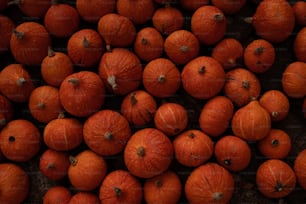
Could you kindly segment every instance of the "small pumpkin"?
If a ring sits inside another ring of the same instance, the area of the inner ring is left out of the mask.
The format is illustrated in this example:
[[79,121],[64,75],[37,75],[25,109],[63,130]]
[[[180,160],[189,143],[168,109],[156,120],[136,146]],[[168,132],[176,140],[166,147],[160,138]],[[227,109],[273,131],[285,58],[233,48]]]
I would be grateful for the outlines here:
[[197,37],[202,44],[208,45],[212,45],[216,43],[221,40],[224,36],[226,31],[226,18],[223,12],[218,8],[214,6],[210,5],[205,5],[198,8],[198,9],[194,11],[191,17],[191,30],[193,34]]
[[169,138],[162,132],[157,129],[153,128],[145,128],[135,132],[128,141],[124,150],[124,162],[128,170],[135,176],[142,178],[150,178],[154,176],[158,175],[167,170],[172,160],[173,154],[173,147],[171,142]]
[[115,48],[110,52],[106,52],[101,58],[98,70],[99,75],[103,81],[107,89],[111,92],[117,95],[124,95],[130,92],[136,90],[140,86],[142,74],[142,65],[139,59],[136,54],[126,48]]
[[181,83],[181,78],[180,71],[176,65],[170,60],[166,58],[159,58],[152,60],[145,65],[142,76],[142,82],[144,86],[145,89],[151,94],[156,97],[163,98],[167,97],[172,96],[177,92],[180,87]]
[[10,43],[10,47],[11,53],[15,59],[19,63],[31,66],[36,66],[40,65],[43,59],[48,53],[48,49],[51,45],[51,38],[48,32],[44,26],[38,23],[33,21],[24,22],[15,27],[11,36]]
[[104,156],[108,156],[117,154],[121,152],[124,148],[124,147],[131,135],[131,129],[127,120],[124,116],[117,112],[109,109],[104,109],[88,117],[84,124],[83,130],[84,140],[88,147],[93,151],[100,155]]
[[164,46],[164,50],[169,59],[173,61],[176,64],[185,64],[196,57],[197,57],[200,49],[200,44],[198,40],[194,34],[187,30],[181,29],[183,30],[177,30],[173,32],[165,39]]
[[293,8],[295,16],[295,20],[296,24],[302,26],[306,26],[306,13],[305,15],[306,7],[306,2],[304,1],[297,1],[293,4]]
[[141,90],[136,90],[125,96],[121,104],[121,112],[123,116],[127,119],[130,124],[137,126],[142,126],[146,125],[153,120],[155,113],[157,109],[157,104],[155,99],[148,92]]
[[235,136],[230,135],[226,135],[218,140],[215,145],[214,150],[214,155],[217,159],[218,163],[227,169],[236,172],[241,171],[247,168],[251,161],[251,149],[247,142],[240,138]]
[[193,169],[189,176],[187,178],[184,189],[186,197],[189,203],[228,203],[233,196],[234,186],[234,181],[233,177],[228,170],[216,163],[209,162]]
[[23,119],[14,119],[7,124],[0,132],[0,148],[4,156],[8,159],[12,161],[19,162],[24,162],[28,161],[38,154],[39,150],[40,150],[42,141],[40,132],[38,128],[31,122],[27,120]]
[[176,204],[179,200],[182,194],[182,184],[178,175],[173,171],[170,170],[163,173],[152,178],[148,179],[145,180],[143,188],[144,200],[145,200],[147,204],[152,204],[156,203],[163,204]]
[[68,40],[67,45],[67,53],[70,58],[75,65],[85,68],[89,68],[97,64],[99,61],[105,50],[105,43],[103,39],[96,30],[92,29],[85,28],[77,31],[72,34]]
[[15,113],[14,106],[13,108],[13,103],[6,97],[4,95],[0,94],[0,116],[1,114],[0,121],[0,127],[1,127],[5,126],[8,122],[12,120]]
[[78,192],[72,196],[68,204],[80,204],[84,203],[89,204],[100,204],[100,202],[99,198],[96,194],[89,192],[85,192],[79,191],[81,192]]
[[212,140],[208,135],[203,132],[199,130],[194,129],[190,129],[186,131],[185,131],[177,136],[173,141],[173,145],[174,149],[175,157],[179,163],[185,166],[190,167],[195,167],[199,166],[210,159],[212,157],[213,153],[214,145]]
[[277,159],[270,159],[263,162],[258,168],[256,172],[256,182],[258,190],[265,196],[268,198],[282,198],[287,196],[295,189],[296,183],[296,176],[291,166],[281,160]]
[[247,1],[245,0],[212,0],[212,4],[221,10],[226,14],[235,14],[239,12],[245,5]]
[[245,68],[239,67],[226,72],[226,80],[223,89],[223,91],[226,97],[230,98],[233,102],[235,106],[240,107],[244,106],[248,103],[253,99],[258,99],[259,96],[261,91],[261,86],[260,82],[258,78],[255,74]]
[[81,117],[85,117],[90,115],[97,111],[101,108],[104,103],[105,95],[106,90],[102,80],[97,73],[90,71],[81,71],[70,74],[66,77],[61,84],[59,88],[59,93],[60,101],[65,110],[69,113],[75,116]]
[[266,157],[270,159],[282,159],[286,158],[291,150],[292,145],[290,136],[284,130],[278,129],[271,129],[267,136],[263,139],[258,142],[257,144],[259,152]]
[[297,180],[298,184],[304,189],[306,189],[306,176],[305,172],[306,168],[305,162],[306,156],[306,149],[302,149],[302,150],[298,152],[294,161],[293,167]]
[[100,156],[90,150],[84,150],[80,152],[75,156],[70,156],[70,165],[68,169],[68,176],[69,180],[73,187],[81,191],[91,191],[97,188],[101,185],[101,183],[106,175],[107,169],[107,164],[103,157]]
[[67,188],[67,187],[59,185],[55,185],[47,189],[47,190],[43,196],[42,200],[43,204],[52,204],[63,203],[68,204],[72,196],[71,190]]
[[290,105],[289,99],[288,98],[282,91],[278,90],[272,90],[269,90],[263,93],[259,99],[259,101],[260,105],[266,109],[269,113],[272,121],[280,121],[285,119],[289,113]]
[[99,191],[99,195],[100,201],[104,203],[105,204],[122,203],[129,204],[140,204],[142,201],[143,196],[143,192],[142,187],[140,181],[129,172],[125,170],[118,169],[111,172],[106,175],[100,187]]
[[295,56],[295,58],[299,61],[305,62],[306,63],[306,44],[306,28],[304,27],[297,32],[297,33],[293,43],[293,49]]
[[0,54],[2,54],[8,52],[10,48],[10,41],[11,35],[13,31],[14,27],[15,29],[15,24],[13,20],[7,16],[3,15],[0,15],[0,37],[1,35],[0,42]]
[[271,118],[268,112],[261,106],[257,100],[253,100],[246,105],[236,110],[232,118],[231,124],[232,130],[235,136],[237,136],[248,141],[258,141],[265,138],[269,133],[271,129]]
[[44,176],[53,181],[58,181],[62,179],[66,176],[67,176],[69,165],[70,165],[68,153],[62,151],[58,151],[51,149],[48,148],[41,154],[39,162],[39,169]]
[[14,0],[9,2],[12,4],[15,3],[24,15],[35,18],[43,18],[47,11],[51,5],[51,1],[49,0]]
[[1,193],[0,198],[0,202],[3,203],[17,204],[22,203],[26,199],[29,194],[30,190],[30,179],[28,175],[25,170],[18,165],[13,163],[1,163],[0,166],[0,189]]
[[210,136],[215,137],[217,137],[224,133],[229,126],[231,118],[232,118],[234,111],[234,106],[231,100],[228,98],[224,96],[215,96],[207,101],[204,105],[199,116],[199,123],[201,130]]
[[179,0],[180,5],[186,10],[190,11],[194,11],[202,6],[208,5],[209,3],[209,1],[207,0]]
[[224,70],[222,66],[218,61],[211,57],[207,56],[199,56],[187,63],[183,68],[181,73],[181,77],[183,88],[188,94],[197,99],[208,99],[212,97],[217,95],[222,89],[224,85],[225,81],[225,74]]

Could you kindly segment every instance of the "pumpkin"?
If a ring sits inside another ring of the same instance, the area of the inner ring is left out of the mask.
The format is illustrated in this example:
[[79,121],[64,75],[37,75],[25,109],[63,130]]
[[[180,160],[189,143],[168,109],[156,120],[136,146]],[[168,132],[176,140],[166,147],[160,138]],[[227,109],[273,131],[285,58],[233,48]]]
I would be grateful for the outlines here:
[[289,113],[290,105],[288,97],[281,91],[279,90],[275,90],[271,89],[273,90],[269,90],[263,93],[259,99],[259,101],[260,105],[266,109],[269,113],[272,121],[280,121],[285,119]]
[[132,91],[136,90],[139,86],[141,82],[142,72],[142,65],[139,59],[136,54],[126,48],[115,48],[110,52],[106,52],[101,58],[98,70],[99,75],[103,81],[107,89],[111,92],[117,95],[124,95]]
[[217,43],[213,49],[211,55],[212,57],[221,63],[224,69],[230,69],[235,67],[239,65],[240,62],[243,57],[243,48],[241,43],[237,40],[233,38],[224,38],[224,39]]
[[245,0],[212,0],[212,4],[221,10],[226,14],[235,14],[239,12],[245,5],[247,1]]
[[161,7],[155,10],[155,11],[152,17],[152,21],[153,25],[160,33],[164,35],[168,35],[177,30],[181,30],[183,28],[184,22],[184,17],[181,11],[177,8],[169,6],[164,6],[166,7]]
[[188,124],[188,114],[186,109],[180,104],[172,102],[168,102],[161,105],[157,109],[154,117],[154,121],[155,127],[164,133],[168,136],[174,136],[180,133],[185,130]]
[[263,39],[256,39],[249,43],[245,49],[244,54],[244,62],[247,68],[253,72],[256,73],[263,73],[270,69],[274,63],[275,61],[275,57],[276,53],[274,48],[272,44],[268,41]]
[[129,123],[125,117],[119,113],[115,111],[107,109],[104,109],[88,117],[84,124],[83,130],[84,140],[87,145],[90,149],[98,154],[103,156],[107,156],[114,155],[119,153],[123,150],[125,145],[130,137],[132,133],[130,128]]
[[231,124],[232,130],[235,136],[237,136],[248,141],[257,141],[263,139],[269,134],[271,127],[271,118],[268,112],[261,106],[257,100],[253,100],[246,105],[236,110],[232,118]]
[[75,7],[71,6],[67,4],[57,2],[55,2],[59,0],[53,0],[51,7],[49,8],[44,16],[44,24],[49,33],[56,37],[61,38],[69,37],[71,35],[75,32],[76,32],[79,26],[80,20],[80,18],[78,12]]
[[102,80],[97,73],[90,71],[80,71],[71,74],[66,77],[61,84],[59,88],[59,93],[60,101],[65,110],[69,113],[75,116],[84,117],[88,116],[96,112],[101,108],[104,103],[105,93],[105,87]]
[[302,149],[302,150],[298,152],[294,161],[293,168],[299,185],[304,189],[306,189],[306,176],[305,172],[306,167],[305,163],[306,155],[306,150],[304,149]]
[[214,155],[220,165],[231,171],[236,172],[241,171],[247,168],[251,161],[251,149],[247,142],[240,138],[235,136],[230,135],[226,135],[219,139],[216,143],[214,149]]
[[294,62],[289,63],[283,72],[281,81],[283,90],[287,96],[288,96],[292,98],[303,98],[306,94],[306,62],[296,61]]
[[76,8],[79,14],[83,20],[87,22],[94,23],[98,22],[99,19],[106,14],[114,12],[116,7],[116,0],[76,0]]
[[59,99],[59,90],[56,88],[52,86],[47,85],[43,85],[34,89],[31,93],[28,103],[29,110],[33,118],[40,122],[45,123],[47,123],[52,120],[57,118],[59,115],[63,110],[62,106]]
[[99,187],[106,174],[107,170],[107,164],[103,157],[100,156],[90,150],[84,150],[80,152],[75,156],[70,156],[70,165],[68,169],[68,176],[69,180],[72,185],[72,186],[81,191],[91,191]]
[[234,106],[231,100],[228,98],[224,96],[215,96],[207,101],[202,108],[201,112],[199,116],[199,123],[201,130],[210,136],[215,137],[217,137],[224,133],[229,126],[231,118],[232,118],[234,111]]
[[179,0],[179,2],[182,8],[189,11],[194,11],[202,6],[210,4],[208,0]]
[[143,196],[142,186],[141,185],[140,181],[136,178],[129,172],[125,170],[118,169],[111,172],[106,175],[100,187],[99,192],[99,196],[101,203],[108,204],[118,203],[133,204],[140,204],[142,200]]
[[256,180],[257,188],[262,194],[268,198],[282,198],[287,196],[295,189],[296,183],[296,177],[292,167],[283,161],[278,159],[270,159],[265,161],[257,168],[256,175]]
[[14,119],[7,124],[0,132],[0,148],[4,156],[8,159],[12,161],[19,162],[24,162],[28,161],[38,154],[39,150],[40,150],[42,141],[41,140],[41,135],[39,129],[31,122],[27,120],[23,119]]
[[260,82],[258,78],[255,74],[245,68],[239,67],[226,72],[226,80],[223,89],[225,96],[231,99],[235,106],[240,107],[244,106],[248,103],[253,99],[257,99],[259,97],[261,90],[261,86]]
[[66,118],[60,117],[52,120],[45,125],[43,132],[43,138],[44,142],[47,146],[48,147],[54,150],[61,151],[66,151],[71,150],[77,147],[82,143],[83,139],[83,125],[78,119],[74,118]]
[[166,58],[158,58],[153,60],[152,60],[145,65],[142,76],[142,82],[144,86],[145,89],[151,94],[156,97],[163,98],[172,96],[177,92],[180,87],[181,82],[181,78],[180,71],[176,65],[170,60]]
[[111,51],[113,47],[127,47],[132,45],[136,37],[136,28],[132,21],[128,18],[119,14],[115,13],[108,13],[101,17],[98,22],[97,29],[97,30],[101,36],[102,36],[105,41],[106,45],[106,50]]
[[29,193],[30,189],[30,179],[28,175],[23,168],[22,169],[19,165],[12,163],[1,163],[0,166],[0,192],[1,190],[0,198],[0,202],[3,203],[18,204],[24,202],[27,197]]
[[41,173],[49,179],[53,181],[58,181],[62,179],[67,175],[69,166],[70,165],[68,153],[61,151],[56,151],[52,149],[47,149],[41,154],[39,162],[39,169]]
[[266,157],[270,159],[282,159],[286,158],[291,150],[291,146],[292,146],[290,137],[284,130],[278,129],[271,129],[267,136],[263,139],[258,142],[257,144],[259,152]]
[[130,19],[134,24],[138,25],[143,24],[150,20],[152,18],[155,8],[155,6],[153,0],[144,0],[140,1],[128,0],[117,0],[116,5],[116,9],[117,13]]
[[212,156],[214,147],[212,139],[206,134],[203,132],[199,130],[193,129],[189,129],[180,134],[176,137],[174,138],[173,143],[175,157],[179,163],[185,166],[190,167],[195,167],[199,166],[210,159]]
[[212,97],[217,95],[222,89],[224,85],[225,81],[225,74],[224,70],[222,66],[218,61],[211,57],[207,56],[199,56],[192,60],[184,66],[181,75],[182,84],[183,88],[188,94],[197,99],[208,99]]
[[8,122],[12,120],[15,113],[14,106],[13,108],[13,103],[6,97],[4,95],[0,94],[0,116],[1,114],[0,121],[0,127],[2,127],[8,123]]
[[218,8],[214,6],[210,5],[204,5],[194,11],[191,17],[191,30],[193,34],[197,37],[202,44],[208,45],[212,45],[216,43],[221,40],[224,36],[226,31],[226,18],[223,12]]
[[70,37],[67,43],[67,52],[73,63],[79,67],[88,68],[92,67],[98,63],[105,50],[105,43],[103,39],[96,30],[84,28],[73,33]]
[[1,35],[0,42],[0,54],[6,53],[10,48],[10,40],[12,32],[15,27],[15,24],[12,19],[4,15],[0,15],[0,37]]
[[298,25],[302,26],[306,26],[306,13],[305,15],[306,8],[306,2],[302,1],[296,1],[293,5],[293,7],[292,7],[294,11],[295,17],[295,23]]
[[232,175],[223,167],[216,163],[209,162],[193,169],[188,177],[185,183],[184,189],[186,197],[189,203],[228,203],[233,195],[234,187],[234,180]]
[[41,76],[44,81],[45,82],[49,85],[57,87],[59,87],[63,80],[69,75],[73,73],[74,69],[72,62],[69,56],[65,53],[61,52],[57,52],[53,50],[49,47],[48,51],[48,55],[42,60],[41,67]]
[[144,183],[143,188],[144,200],[145,200],[147,204],[152,204],[156,203],[163,204],[174,204],[178,203],[179,200],[182,193],[182,184],[179,177],[178,176],[174,171],[169,170],[161,174],[149,179],[146,179]]
[[38,18],[43,18],[47,11],[51,5],[51,1],[49,0],[19,0],[13,1],[15,0],[9,2],[12,3],[16,3],[19,8],[23,14],[29,17]]
[[131,137],[127,143],[123,153],[124,157],[124,162],[128,170],[135,176],[142,178],[150,178],[154,176],[158,175],[167,170],[172,160],[173,154],[173,147],[171,142],[169,138],[162,132],[157,129],[153,128],[144,128],[135,132]]
[[78,192],[72,196],[68,204],[84,204],[82,203],[91,204],[100,204],[100,202],[99,198],[96,194],[88,192],[84,192],[80,191],[81,192]]
[[121,112],[123,116],[127,119],[130,124],[137,126],[142,126],[146,125],[153,120],[155,113],[157,109],[157,104],[155,99],[148,92],[141,90],[137,90],[130,93],[125,96],[121,103]]
[[51,38],[48,32],[44,26],[38,23],[33,21],[24,22],[15,27],[11,36],[10,43],[10,47],[11,53],[15,59],[19,63],[31,66],[36,66],[40,65],[40,64],[43,59],[48,53],[48,49],[51,45]]
[[200,49],[200,44],[198,40],[194,34],[187,30],[177,30],[173,32],[165,39],[164,46],[164,50],[169,59],[173,61],[176,64],[185,64],[196,57],[197,57]]
[[298,31],[294,40],[293,45],[293,49],[295,56],[295,58],[299,61],[305,62],[306,63],[306,44],[306,28],[304,27]]
[[163,53],[164,45],[164,40],[162,36],[158,31],[158,30],[152,27],[145,27],[143,28],[137,32],[135,39],[134,46],[134,51],[141,60],[148,61],[161,57]]
[[257,35],[262,38],[270,42],[274,43],[278,43],[282,42],[288,38],[291,34],[294,28],[295,24],[295,18],[293,10],[291,6],[288,1],[284,0],[264,0],[260,1],[256,8],[255,12],[252,17],[247,17],[245,20],[246,22],[251,23]]
[[47,189],[47,190],[43,196],[42,200],[43,204],[55,204],[59,203],[68,204],[72,196],[71,190],[67,188],[68,187],[57,185],[56,185]]

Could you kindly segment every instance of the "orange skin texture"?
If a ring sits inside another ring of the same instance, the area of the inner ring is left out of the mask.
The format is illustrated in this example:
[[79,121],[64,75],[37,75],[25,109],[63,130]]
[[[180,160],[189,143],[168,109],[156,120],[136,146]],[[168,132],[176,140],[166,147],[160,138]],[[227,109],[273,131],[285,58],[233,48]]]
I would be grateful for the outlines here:
[[295,16],[296,24],[300,25],[301,26],[306,26],[306,2],[304,1],[298,1],[294,3],[293,8]]
[[216,0],[212,0],[212,4],[220,9],[226,14],[234,14],[238,12],[242,8],[243,8],[246,3],[247,0]]
[[296,59],[299,61],[301,61],[306,63],[306,28],[304,27],[300,30],[299,30],[295,38],[293,46],[294,51]]
[[301,150],[297,155],[294,162],[293,168],[298,182],[300,186],[304,189],[306,189],[306,173],[305,175],[306,165],[305,161],[306,159],[306,150]]
[[[0,26],[1,24],[0,34],[1,38],[0,39],[0,54],[4,53],[8,51],[9,51],[10,45],[10,40],[12,32],[15,27],[15,22],[14,24],[13,20],[6,16],[2,15],[0,15]],[[1,8],[1,4],[0,6]]]
[[67,187],[61,186],[57,185],[59,186],[54,186],[48,189],[44,195],[43,198],[43,204],[55,204],[59,203],[68,204],[72,196],[72,195],[70,191]]
[[71,198],[68,204],[84,204],[82,203],[91,204],[100,204],[100,202],[99,197],[95,194],[88,192],[79,192],[75,194],[74,194]]
[[17,4],[23,14],[30,17],[43,18],[47,11],[50,7],[51,5],[51,1],[49,0],[23,0],[18,4]]

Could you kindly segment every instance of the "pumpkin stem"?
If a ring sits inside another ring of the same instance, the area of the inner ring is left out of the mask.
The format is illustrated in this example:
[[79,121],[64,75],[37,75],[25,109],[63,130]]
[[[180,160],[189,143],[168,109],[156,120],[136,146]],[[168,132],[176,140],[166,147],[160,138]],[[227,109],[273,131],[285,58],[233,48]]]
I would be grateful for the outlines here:
[[275,139],[274,138],[271,142],[271,144],[274,148],[275,147],[279,145],[279,140]]
[[145,156],[145,148],[143,146],[139,146],[141,147],[138,147],[136,151],[138,156],[143,157]]
[[1,118],[0,121],[0,126],[2,126],[6,125],[7,122],[5,118]]
[[147,39],[146,39],[143,37],[142,36],[141,42],[143,45],[147,45],[148,43]]
[[26,79],[22,77],[20,78],[18,78],[17,81],[17,85],[20,86],[24,85],[26,83]]
[[79,79],[77,78],[71,78],[67,80],[68,82],[72,84],[72,85],[76,87],[78,84],[79,86]]
[[37,105],[39,109],[44,109],[45,107],[45,103],[41,102],[40,101]]
[[106,47],[106,51],[111,52],[112,50],[112,49],[111,45],[107,44]]
[[84,36],[83,41],[82,43],[85,48],[88,48],[89,46],[89,42],[87,38],[85,37]]
[[191,131],[188,135],[192,140],[195,136],[196,135],[192,132]]
[[122,194],[122,190],[120,188],[116,187],[114,187],[114,190],[116,197],[120,197]]
[[261,55],[264,51],[264,47],[261,46],[261,47],[256,48],[254,52],[254,54],[258,56]]
[[15,137],[13,136],[9,136],[8,140],[10,141],[8,142],[15,142]]
[[278,112],[274,111],[272,112],[271,113],[272,118],[273,117],[276,117],[280,114]]
[[229,60],[228,58],[228,63],[232,66],[236,65],[236,60],[232,58],[230,58]]
[[52,162],[50,163],[48,163],[46,167],[48,169],[54,169],[55,167],[54,163]]
[[160,76],[159,74],[158,81],[160,83],[162,83],[166,81],[166,76],[162,74]]
[[275,188],[276,192],[280,192],[283,191],[284,186],[283,185],[281,182],[277,181]]
[[200,74],[204,74],[205,72],[205,66],[201,66],[198,71]]
[[220,22],[224,20],[225,19],[223,14],[222,13],[218,13],[214,15],[214,19],[216,22]]
[[22,39],[24,38],[25,33],[20,31],[18,31],[15,29],[13,29],[13,33],[16,37],[16,38],[21,40]]
[[251,24],[253,21],[253,17],[247,17],[243,19],[244,21],[245,22],[249,24]]
[[48,49],[48,57],[52,57],[55,56],[55,53],[53,49],[49,46]]
[[231,164],[231,160],[230,159],[226,159],[223,161],[225,165],[230,166]]
[[213,196],[213,200],[218,201],[220,201],[223,197],[223,193],[221,192],[215,192],[214,194],[213,192],[212,198]]
[[155,181],[155,185],[158,187],[161,187],[163,184],[161,180],[159,179]]
[[77,162],[77,161],[76,157],[70,156],[69,157],[69,161],[72,166],[76,166]]
[[113,75],[112,75],[108,77],[107,80],[107,81],[112,88],[114,90],[118,88],[118,85],[116,83],[116,77]]
[[107,131],[104,135],[104,138],[107,140],[113,140],[114,138],[113,134],[111,132]]
[[246,89],[249,89],[250,88],[250,84],[249,81],[243,81],[242,83],[242,87]]
[[132,94],[131,92],[130,98],[131,104],[134,105],[139,101],[136,99],[136,94],[134,91]]
[[60,119],[66,118],[65,117],[65,115],[63,111],[60,111],[57,118]]
[[184,53],[188,52],[189,50],[188,46],[184,45],[182,46],[181,47],[181,51]]

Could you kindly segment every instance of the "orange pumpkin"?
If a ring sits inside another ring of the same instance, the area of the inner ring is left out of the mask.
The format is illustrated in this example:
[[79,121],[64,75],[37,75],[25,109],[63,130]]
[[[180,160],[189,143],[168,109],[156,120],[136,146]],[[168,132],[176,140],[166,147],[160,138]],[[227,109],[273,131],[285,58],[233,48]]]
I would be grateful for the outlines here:
[[234,187],[234,180],[232,175],[223,167],[216,163],[207,163],[195,168],[190,174],[187,179],[185,183],[185,189],[184,187],[186,197],[189,203],[228,203],[233,195]]
[[3,95],[0,94],[0,116],[1,114],[0,121],[0,127],[5,125],[10,121],[12,120],[15,112],[13,105],[13,104],[8,98]]
[[80,152],[74,157],[75,156],[70,156],[70,165],[68,169],[68,176],[69,180],[73,187],[81,191],[91,191],[99,187],[105,176],[107,171],[107,164],[105,160],[103,158],[92,151],[88,150],[84,150]]
[[0,198],[0,202],[3,203],[18,204],[24,202],[27,197],[30,191],[30,179],[28,175],[25,171],[24,169],[17,165],[12,163],[1,163],[0,166],[0,192],[1,190]]
[[108,174],[107,174],[102,183],[99,190],[99,196],[101,203],[106,204],[120,203],[131,204],[140,204],[142,200],[143,196],[142,186],[141,185],[140,181],[136,178],[129,172],[124,170],[119,169],[113,171]]
[[152,60],[145,65],[142,76],[142,82],[146,91],[147,91],[151,94],[156,97],[163,98],[171,96],[175,94],[178,90],[180,88],[181,80],[180,72],[177,66],[170,60],[166,58],[158,58],[153,60]]
[[210,4],[208,0],[179,0],[179,2],[182,8],[183,8],[189,11],[194,11],[202,6]]
[[306,176],[305,172],[306,168],[305,162],[306,156],[306,149],[302,149],[302,150],[298,152],[294,161],[293,168],[299,185],[304,189],[306,189]]
[[291,166],[281,160],[275,159],[270,159],[263,162],[258,168],[256,172],[256,182],[258,190],[265,196],[268,198],[282,198],[288,196],[294,189],[296,185],[296,176]]
[[191,30],[194,34],[199,40],[202,44],[211,45],[216,43],[221,40],[224,36],[226,31],[226,18],[222,11],[218,8],[214,6],[210,5],[205,5],[198,8],[198,9],[194,11],[191,17]]
[[255,74],[248,70],[247,69],[238,67],[234,69],[227,72],[226,75],[226,81],[223,88],[223,91],[225,95],[226,96],[232,100],[235,106],[241,107],[245,105],[251,101],[252,99],[256,99],[259,97],[261,90],[261,86],[260,82],[258,78]]
[[226,14],[235,14],[239,12],[245,5],[247,1],[245,0],[212,0],[212,4],[221,10]]
[[85,68],[90,68],[98,64],[99,61],[105,50],[105,43],[103,39],[96,30],[84,28],[73,33],[70,37],[67,43],[67,53],[70,58],[75,65]]
[[271,89],[273,90],[269,90],[263,93],[259,99],[259,101],[260,105],[266,109],[269,113],[272,121],[280,121],[285,119],[289,113],[290,105],[288,97],[281,91]]
[[152,204],[156,203],[163,204],[176,204],[179,200],[181,196],[182,192],[182,184],[179,177],[178,176],[174,171],[167,171],[159,175],[149,179],[145,180],[143,188],[144,198],[147,204]]
[[213,142],[210,137],[201,131],[194,129],[190,129],[178,135],[173,141],[173,145],[174,149],[175,157],[179,163],[185,166],[192,167],[200,166],[202,164],[207,161],[212,157],[214,148],[213,146]]
[[271,127],[271,118],[268,112],[261,106],[257,100],[253,100],[246,105],[238,109],[233,115],[231,124],[232,130],[235,136],[237,136],[248,141],[256,141],[260,140],[264,138],[269,134]]
[[229,126],[229,124],[234,112],[234,106],[231,100],[224,96],[215,96],[207,101],[204,105],[199,116],[199,123],[201,130],[210,136],[215,137],[219,136],[226,131],[226,130]]
[[288,96],[292,98],[303,98],[306,94],[306,62],[296,61],[294,62],[289,63],[283,72],[281,81],[283,90],[287,95]]
[[47,149],[41,154],[39,162],[39,169],[44,176],[53,181],[57,181],[62,179],[67,175],[69,166],[70,165],[68,153],[60,151],[56,151],[51,149]]
[[282,159],[286,158],[291,150],[292,145],[290,136],[284,131],[280,129],[271,129],[267,136],[263,139],[258,142],[257,145],[260,153],[266,157],[270,159]]
[[67,188],[68,187],[57,185],[56,185],[47,189],[47,190],[43,196],[42,200],[43,204],[57,204],[59,203],[68,204],[72,196],[71,190]]
[[154,128],[145,128],[135,132],[128,141],[126,146],[124,150],[124,162],[128,170],[134,175],[138,177],[145,178],[150,178],[154,176],[158,175],[167,170],[172,160],[173,154],[173,147],[171,142],[169,138],[164,134],[160,131]]
[[151,122],[154,117],[155,113],[157,109],[157,105],[156,101],[148,92],[141,90],[136,90],[125,96],[121,104],[121,112],[126,119],[127,119],[130,124],[137,126],[142,126],[146,125],[150,122]]
[[43,18],[47,11],[51,5],[51,1],[49,0],[22,0],[20,1],[11,1],[11,3],[16,3],[19,8],[23,14],[29,17],[38,18]]
[[14,21],[10,18],[4,15],[0,15],[0,23],[1,27],[0,34],[1,38],[0,39],[0,54],[2,54],[8,51],[9,51],[10,47],[10,41],[11,35],[15,26],[15,25]]
[[119,153],[123,150],[125,145],[130,137],[132,133],[130,128],[129,123],[125,117],[119,113],[115,111],[107,109],[104,109],[88,117],[84,124],[83,130],[84,140],[87,145],[90,149],[98,154],[103,156],[107,156],[114,155]]
[[205,56],[199,56],[192,60],[184,66],[181,73],[181,77],[183,88],[188,94],[197,99],[207,99],[211,98],[219,93],[222,89],[224,85],[225,81],[225,74],[224,70],[222,66],[218,61],[211,57]]
[[12,161],[19,162],[24,162],[28,161],[38,154],[39,150],[40,150],[42,141],[41,140],[41,135],[39,129],[31,122],[27,120],[23,119],[14,119],[7,124],[0,132],[0,148],[4,156],[8,159]]
[[297,33],[293,43],[293,49],[295,56],[298,61],[301,61],[306,63],[306,44],[306,28],[304,27],[297,32]]
[[217,141],[214,148],[214,155],[217,159],[218,163],[229,170],[234,171],[234,172],[241,171],[247,168],[251,161],[251,149],[247,142],[243,140],[238,137],[230,135],[226,135]]
[[84,204],[82,203],[91,204],[100,204],[100,202],[99,198],[96,194],[89,192],[85,192],[79,191],[81,192],[78,192],[72,196],[68,204]]
[[306,26],[306,13],[305,15],[306,7],[306,2],[304,1],[297,1],[293,4],[293,8],[295,16],[295,20],[296,24],[302,26]]
[[90,115],[97,111],[101,108],[104,103],[105,93],[105,87],[102,80],[97,73],[89,71],[79,71],[67,76],[63,81],[60,86],[59,91],[60,101],[65,110],[69,113],[75,116],[81,117],[85,117]]
[[173,61],[176,64],[185,64],[196,57],[197,57],[200,49],[200,44],[198,40],[194,34],[187,30],[177,30],[173,32],[165,39],[164,46],[164,50],[169,59]]
[[141,82],[142,72],[142,65],[139,59],[136,54],[129,50],[125,48],[115,48],[110,52],[106,52],[102,57],[99,66],[98,71],[99,75],[103,81],[107,89],[117,95],[124,95],[132,91],[136,90],[139,86]]
[[15,59],[19,63],[31,66],[36,66],[40,65],[45,56],[48,54],[48,49],[51,45],[51,38],[48,32],[44,26],[38,23],[33,21],[25,22],[18,25],[13,31],[10,41],[10,47],[11,53]]

